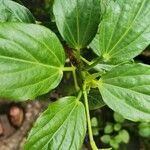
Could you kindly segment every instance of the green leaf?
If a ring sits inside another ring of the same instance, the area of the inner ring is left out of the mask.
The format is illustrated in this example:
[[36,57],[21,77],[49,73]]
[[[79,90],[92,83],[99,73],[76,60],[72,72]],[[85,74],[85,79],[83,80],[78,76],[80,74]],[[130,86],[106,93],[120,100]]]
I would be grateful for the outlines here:
[[72,48],[78,49],[86,47],[91,42],[95,35],[97,31],[100,20],[100,0],[55,0],[54,3],[53,10],[58,28],[62,36],[68,43]]
[[143,137],[148,138],[150,137],[150,127],[147,127],[139,130],[139,135]]
[[39,150],[54,150],[58,149],[67,150],[77,150],[81,148],[86,132],[86,117],[84,105],[80,102],[78,101],[76,97],[75,97],[69,96],[71,97],[66,97],[61,99],[54,103],[50,104],[49,108],[39,117],[31,131],[28,138],[24,148],[24,150],[32,150],[34,149]]
[[122,135],[119,133],[113,137],[113,141],[114,139],[118,144],[122,143]]
[[[101,56],[100,46],[99,42],[100,44],[99,39],[99,29],[96,35],[92,41],[89,46],[93,51],[93,52],[99,56]],[[101,14],[101,19],[99,20],[102,20],[103,16],[106,12],[107,5],[108,5],[110,0],[100,0]]]
[[91,126],[93,127],[97,127],[98,125],[98,121],[96,117],[93,117],[91,120]]
[[99,81],[99,89],[101,94],[104,101],[109,107],[123,116],[124,118],[135,121],[150,121],[150,70],[150,66],[142,64],[127,64],[116,67],[109,72],[104,75]]
[[120,140],[124,143],[128,144],[127,143],[129,142],[130,136],[127,130],[121,130],[119,133]]
[[100,72],[105,72],[109,71],[113,68],[117,66],[116,65],[104,64],[96,64],[98,65],[94,66],[94,69]]
[[106,134],[109,134],[113,132],[113,125],[111,123],[107,123],[107,124],[104,129],[104,133]]
[[141,122],[139,125],[139,129],[145,128],[149,127],[150,129],[150,122]]
[[104,135],[100,138],[103,143],[108,144],[110,142],[111,138],[111,136],[109,135]]
[[99,134],[99,128],[94,128],[96,127],[92,128],[92,132],[94,136],[98,136]]
[[18,22],[33,23],[35,22],[35,20],[33,16],[29,10],[25,7],[13,1],[9,0],[0,0],[0,22]]
[[98,89],[96,87],[95,89],[91,89],[88,95],[89,106],[90,110],[94,110],[102,107],[106,105],[105,104],[103,100],[102,99],[101,94],[100,94]]
[[110,142],[110,146],[112,146],[112,148],[118,150],[119,148],[119,144],[115,139],[111,139]]
[[114,115],[113,115],[116,122],[123,123],[125,119],[122,117],[123,116],[115,112]]
[[120,123],[116,123],[114,126],[114,130],[117,131],[119,131],[121,128],[122,127]]
[[150,123],[143,123],[145,122],[141,123],[140,124],[138,128],[139,128],[139,132],[138,130],[140,136],[144,137],[148,137],[146,138],[150,137]]
[[116,0],[115,2],[111,0],[104,15],[100,25],[100,48],[98,54],[101,54],[105,61],[112,64],[118,64],[118,63],[130,60],[142,52],[150,43],[150,10],[150,0],[133,0],[135,1],[127,0]]
[[62,68],[65,62],[65,58],[63,48],[60,43],[55,34],[48,29],[44,27],[37,25],[32,24],[16,23],[1,23],[0,26],[0,97],[3,97],[16,100],[22,100],[33,99],[38,96],[46,93],[55,88],[60,82],[62,78],[63,74]]

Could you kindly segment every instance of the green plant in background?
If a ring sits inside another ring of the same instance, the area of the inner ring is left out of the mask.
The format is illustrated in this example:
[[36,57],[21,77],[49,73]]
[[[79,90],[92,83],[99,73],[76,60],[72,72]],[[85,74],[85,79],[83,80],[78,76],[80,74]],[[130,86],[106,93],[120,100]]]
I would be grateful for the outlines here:
[[145,137],[149,138],[150,136],[150,123],[140,123],[138,129],[139,127],[139,135],[143,136],[141,137]]
[[[142,138],[144,138],[145,143],[147,138],[147,142],[150,135],[150,123],[146,122],[141,122],[138,124],[132,123],[126,120],[120,115],[118,113],[114,112],[113,116],[113,120],[108,122],[107,120],[103,121],[102,118],[97,115],[97,117],[92,117],[91,122],[92,127],[93,135],[99,139],[100,143],[103,143],[103,146],[110,147],[111,147],[114,149],[126,149],[125,147],[123,148],[121,147],[123,143],[126,144],[128,144],[130,139],[130,134],[134,134],[133,133],[139,137],[142,141]],[[111,113],[110,111],[109,113]]]
[[[36,24],[34,18],[31,14],[28,9],[10,0],[0,0],[0,79],[0,97],[8,98],[15,101],[23,101],[36,98],[36,97],[47,93],[58,86],[62,79],[64,72],[72,72],[75,88],[73,95],[64,97],[53,103],[41,115],[36,122],[29,135],[23,150],[43,149],[46,150],[54,149],[75,150],[81,148],[86,132],[87,125],[92,150],[98,149],[94,141],[89,110],[99,108],[106,105],[116,112],[120,114],[125,118],[134,121],[150,121],[150,67],[144,64],[140,64],[133,62],[133,58],[141,53],[150,43],[150,0],[138,0],[134,1],[128,0],[105,1],[101,0],[55,0],[53,6],[53,11],[58,30],[65,41],[60,42],[57,36],[47,28]],[[122,130],[120,122],[116,119],[116,123],[113,129],[111,124],[107,124],[104,130],[107,137],[100,137],[105,141],[110,141],[111,146],[117,148],[119,143],[122,142],[127,143],[129,139],[128,131]],[[81,54],[84,48],[90,52],[89,45],[97,55],[90,61]],[[114,129],[119,134],[114,138],[119,138],[120,142],[117,144],[115,139],[109,139],[109,135]],[[68,55],[67,58],[62,44],[63,44]],[[68,56],[71,60],[65,65]],[[94,41],[90,44],[94,37]]]
[[114,123],[110,122],[106,122],[105,127],[102,127],[104,126],[98,124],[99,121],[98,120],[96,117],[93,117],[91,121],[92,125],[92,129],[93,133],[94,136],[98,136],[99,135],[99,131],[102,129],[104,133],[100,138],[100,141],[107,145],[108,145],[114,149],[119,149],[119,145],[122,143],[123,143],[127,144],[129,141],[130,136],[129,135],[128,131],[123,128],[122,126],[124,122],[124,118],[120,115],[118,113],[114,113],[114,118],[115,122]]

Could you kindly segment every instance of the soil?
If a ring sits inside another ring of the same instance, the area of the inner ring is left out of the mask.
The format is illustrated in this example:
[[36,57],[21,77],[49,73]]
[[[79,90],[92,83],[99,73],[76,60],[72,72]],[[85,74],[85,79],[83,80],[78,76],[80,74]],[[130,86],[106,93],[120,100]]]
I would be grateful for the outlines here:
[[[28,134],[28,131],[32,128],[33,124],[41,112],[47,107],[48,103],[47,101],[37,101],[18,103],[11,103],[6,101],[0,100],[0,150],[21,150]],[[9,113],[11,111],[9,111],[12,106],[12,105],[17,107],[23,110],[23,117],[21,116],[22,121],[18,123],[22,123],[17,125],[12,122],[10,117],[11,117]]]

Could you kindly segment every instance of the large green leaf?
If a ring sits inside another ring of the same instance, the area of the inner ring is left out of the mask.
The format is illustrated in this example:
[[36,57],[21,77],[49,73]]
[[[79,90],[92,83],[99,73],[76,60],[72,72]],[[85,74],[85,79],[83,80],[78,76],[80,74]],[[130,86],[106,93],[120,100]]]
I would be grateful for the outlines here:
[[54,9],[53,9],[56,21],[56,23],[60,32],[63,37],[68,43],[72,48],[79,49],[87,46],[91,41],[94,37],[97,31],[98,26],[100,21],[100,0],[55,0],[54,3]]
[[115,64],[132,59],[133,58],[142,52],[150,43],[150,0],[115,0],[117,1],[110,0],[110,2],[104,15],[100,25],[100,47],[99,52],[96,53],[98,54],[102,54],[102,55],[106,61]]
[[1,23],[0,26],[0,97],[4,97],[19,100],[33,99],[35,97],[46,93],[58,85],[62,77],[63,73],[61,69],[64,64],[65,60],[63,48],[62,48],[61,44],[54,33],[53,33],[48,29],[44,27],[37,25],[32,24],[14,23]]
[[100,94],[98,89],[96,88],[93,89],[92,88],[88,94],[88,101],[90,110],[94,110],[102,107],[105,105],[104,100],[103,102],[102,98],[101,94]]
[[34,23],[35,21],[35,20],[31,13],[28,9],[21,5],[17,3],[10,0],[0,0],[0,22],[19,22]]
[[63,98],[52,104],[50,104],[49,108],[40,116],[31,131],[28,138],[24,148],[24,150],[59,150],[57,149],[64,150],[78,150],[81,148],[86,132],[86,118],[84,105],[80,102],[78,101],[76,97],[69,96],[71,97],[67,97]]
[[142,64],[128,64],[117,67],[116,67],[102,77],[99,82],[99,89],[103,99],[106,104],[115,111],[119,113],[126,118],[135,121],[150,121],[150,66]]

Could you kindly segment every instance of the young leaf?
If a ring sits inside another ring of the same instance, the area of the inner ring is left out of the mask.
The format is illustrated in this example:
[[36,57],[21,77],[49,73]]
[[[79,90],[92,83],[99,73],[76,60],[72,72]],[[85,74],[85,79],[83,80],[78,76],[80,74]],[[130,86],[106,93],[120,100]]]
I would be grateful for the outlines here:
[[32,24],[14,23],[1,23],[0,26],[0,97],[4,97],[17,100],[21,100],[34,99],[35,97],[46,93],[57,86],[62,78],[63,73],[61,69],[63,66],[65,61],[64,52],[60,42],[57,38],[56,35],[46,28],[41,26]]
[[95,67],[93,68],[99,72],[105,72],[109,71],[113,68],[117,66],[117,65],[103,64],[96,64],[98,65],[94,66]]
[[107,124],[104,129],[104,133],[106,134],[109,134],[113,132],[113,124],[111,123],[107,123]]
[[130,60],[142,52],[150,43],[150,10],[150,0],[133,0],[135,1],[127,0],[116,0],[115,2],[111,0],[103,17],[103,19],[100,25],[100,35],[99,33],[100,39],[100,48],[98,54],[102,54],[102,55],[106,61],[112,63],[112,64],[116,64],[121,62]]
[[125,118],[135,121],[150,121],[150,66],[146,65],[138,64],[127,64],[115,68],[113,69],[109,72],[104,75],[99,81],[99,89],[103,99],[106,104],[115,111],[122,115]]
[[13,1],[9,0],[0,0],[0,22],[18,22],[33,23],[35,22],[35,20],[33,16],[29,10],[25,7]]
[[130,136],[127,130],[121,130],[119,133],[119,137],[122,142],[127,144],[129,142]]
[[121,129],[122,125],[120,123],[116,123],[114,126],[114,131],[119,131]]
[[89,105],[90,110],[94,110],[102,107],[106,105],[105,104],[103,100],[102,99],[101,94],[100,94],[98,89],[91,89],[88,95]]
[[106,134],[105,134],[100,138],[103,143],[108,144],[109,144],[110,140],[111,140],[111,136]]
[[41,150],[54,150],[58,149],[71,150],[77,150],[81,148],[86,132],[86,117],[84,105],[80,102],[78,101],[76,97],[75,97],[69,96],[71,97],[67,97],[63,98],[52,104],[50,104],[49,108],[40,116],[31,131],[28,138],[24,148],[24,150],[34,150],[32,149]]
[[54,6],[53,10],[58,28],[60,32],[63,37],[68,43],[72,48],[79,49],[87,46],[91,41],[94,37],[97,31],[98,26],[100,21],[100,0],[55,0],[54,2]]
[[119,114],[115,112],[113,115],[115,121],[119,123],[122,123],[126,120],[122,117],[123,116]]
[[139,124],[138,128],[139,130],[138,131],[139,135],[146,138],[150,138],[150,122],[144,123],[146,122],[143,122]]

